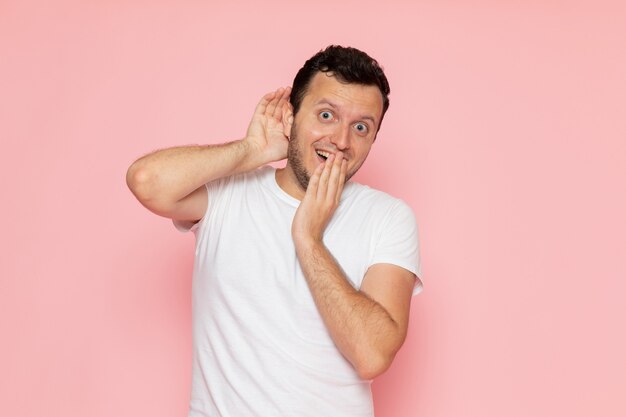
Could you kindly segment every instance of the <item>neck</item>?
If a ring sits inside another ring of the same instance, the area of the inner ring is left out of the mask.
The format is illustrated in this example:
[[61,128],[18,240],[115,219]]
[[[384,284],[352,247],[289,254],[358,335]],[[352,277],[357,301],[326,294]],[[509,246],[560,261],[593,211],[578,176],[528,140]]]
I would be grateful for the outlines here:
[[292,197],[297,199],[301,201],[304,197],[305,191],[297,180],[288,162],[286,167],[281,169],[277,169],[275,174],[275,178],[277,183],[281,189]]

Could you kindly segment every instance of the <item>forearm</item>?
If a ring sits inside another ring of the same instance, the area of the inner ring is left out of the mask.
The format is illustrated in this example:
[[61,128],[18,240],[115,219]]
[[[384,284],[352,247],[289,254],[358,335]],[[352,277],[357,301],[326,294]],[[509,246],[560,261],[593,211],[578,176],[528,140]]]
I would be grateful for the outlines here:
[[134,194],[145,206],[174,204],[205,184],[215,179],[243,172],[257,168],[263,161],[253,159],[254,154],[247,143],[243,140],[239,140],[219,145],[177,147],[156,151],[141,158],[131,165],[127,173],[127,183]]
[[322,242],[312,241],[296,241],[296,250],[299,261],[317,307],[332,338],[339,350],[352,364],[363,379],[372,379],[387,369],[404,340],[405,332],[393,319],[384,307],[363,293],[357,290],[350,284],[340,266]]

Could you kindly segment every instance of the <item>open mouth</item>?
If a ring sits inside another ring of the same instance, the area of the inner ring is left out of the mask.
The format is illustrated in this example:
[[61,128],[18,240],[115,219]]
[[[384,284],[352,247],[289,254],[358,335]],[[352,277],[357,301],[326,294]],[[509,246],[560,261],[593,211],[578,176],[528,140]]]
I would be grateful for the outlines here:
[[330,153],[328,152],[326,152],[318,150],[316,152],[319,157],[323,160],[325,161],[330,155]]

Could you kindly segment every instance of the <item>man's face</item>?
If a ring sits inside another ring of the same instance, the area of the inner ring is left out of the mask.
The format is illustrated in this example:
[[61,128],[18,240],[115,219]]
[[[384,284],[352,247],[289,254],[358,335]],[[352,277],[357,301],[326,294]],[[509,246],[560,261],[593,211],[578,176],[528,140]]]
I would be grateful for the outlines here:
[[290,138],[287,169],[291,169],[293,175],[302,189],[306,190],[311,174],[319,164],[325,160],[328,155],[341,151],[348,165],[346,181],[356,173],[365,160],[374,141],[381,118],[383,105],[382,96],[377,87],[342,83],[328,73],[318,72],[311,81],[305,96],[289,130]]

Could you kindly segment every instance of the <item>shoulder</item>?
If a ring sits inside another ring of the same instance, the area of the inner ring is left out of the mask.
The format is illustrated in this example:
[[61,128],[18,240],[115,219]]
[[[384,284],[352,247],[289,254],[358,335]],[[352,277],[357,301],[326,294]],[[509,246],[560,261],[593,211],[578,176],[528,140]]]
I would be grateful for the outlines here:
[[253,184],[266,182],[273,178],[275,168],[268,166],[264,166],[257,169],[221,178],[213,181],[207,184],[206,185],[209,190],[218,190],[226,188],[238,188]]
[[349,181],[345,187],[345,193],[347,198],[364,199],[372,199],[377,200],[382,202],[403,201],[385,192],[360,183],[352,181]]
[[352,209],[364,209],[369,212],[374,212],[378,216],[389,214],[402,214],[406,216],[414,217],[413,211],[409,205],[401,199],[393,196],[383,191],[355,182],[350,181],[346,186],[345,199],[342,197],[342,204],[344,204]]
[[225,177],[212,181],[206,184],[209,202],[208,207],[209,211],[220,210],[226,211],[230,210],[231,204],[240,202],[243,198],[251,198],[256,195],[264,195],[266,186],[273,178],[274,169],[270,166],[265,166],[254,170]]
[[[412,209],[406,202],[385,192],[352,181],[347,188],[346,198],[342,200],[338,210],[342,210],[341,217],[351,228],[353,243],[361,252],[368,254],[367,267],[378,264],[389,264],[401,267],[417,276],[421,276],[419,257],[419,236],[416,218]],[[416,285],[414,293],[420,291]]]

